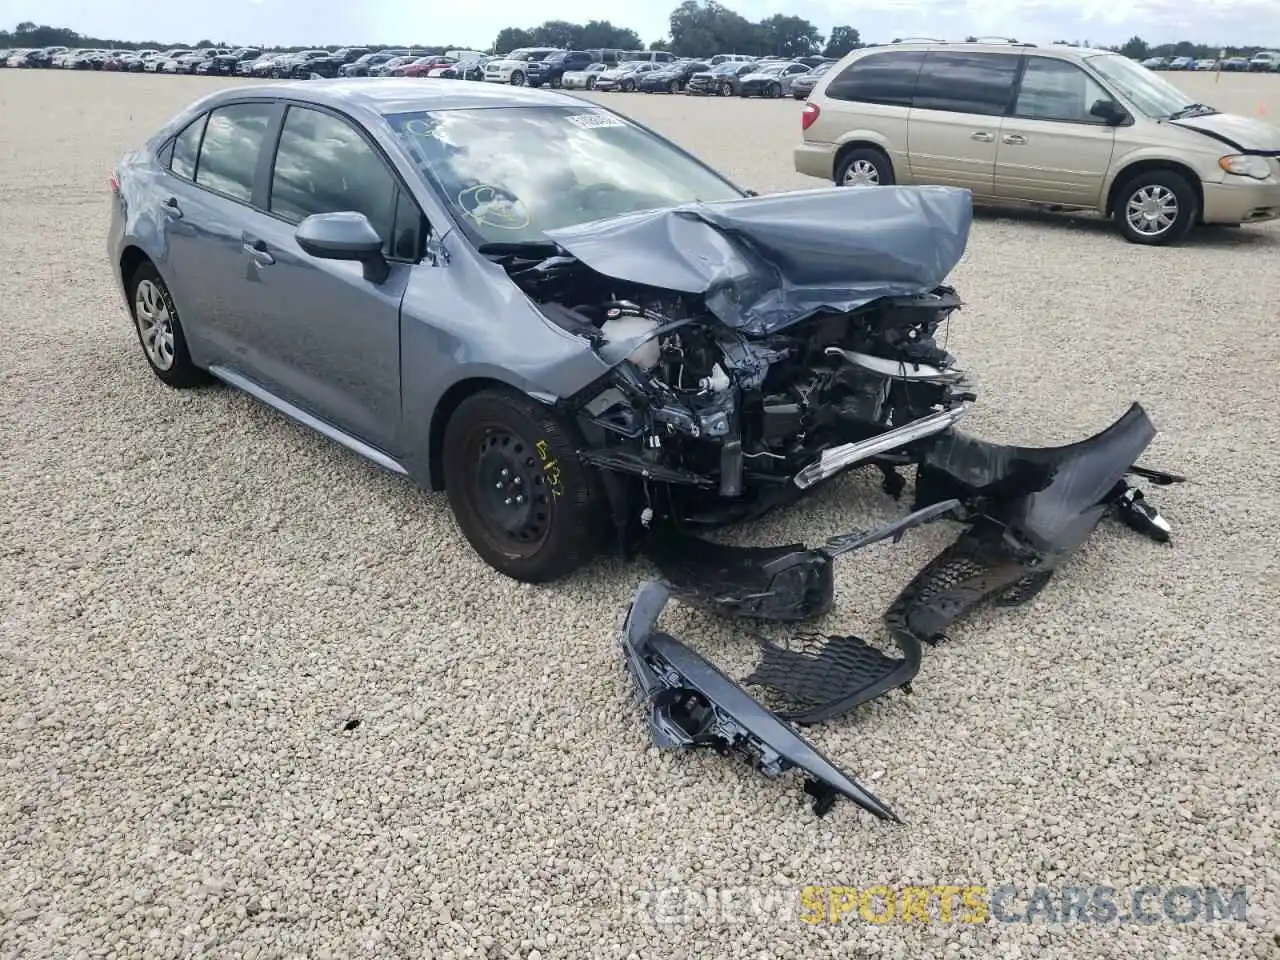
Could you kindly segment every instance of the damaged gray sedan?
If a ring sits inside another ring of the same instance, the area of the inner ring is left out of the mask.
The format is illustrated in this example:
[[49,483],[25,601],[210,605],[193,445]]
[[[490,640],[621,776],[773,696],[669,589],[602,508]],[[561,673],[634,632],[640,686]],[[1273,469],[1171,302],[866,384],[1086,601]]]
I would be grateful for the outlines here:
[[[164,383],[183,388],[217,377],[389,469],[447,493],[463,533],[488,564],[521,581],[563,577],[605,547],[666,549],[688,560],[689,530],[749,517],[802,496],[852,467],[878,468],[891,495],[902,493],[898,466],[918,465],[915,516],[946,503],[949,515],[995,525],[1017,556],[1052,557],[1069,550],[1108,512],[1159,538],[1168,526],[1126,480],[1155,431],[1138,406],[1093,441],[1049,450],[996,447],[960,435],[954,427],[975,397],[936,334],[962,303],[945,281],[966,248],[971,213],[969,193],[947,188],[828,189],[757,198],[641,124],[566,94],[463,83],[381,79],[230,88],[193,104],[115,168],[109,254],[147,361]],[[831,559],[865,535],[856,532],[828,548],[752,557],[716,555],[672,581],[681,595],[781,620],[829,602]],[[1028,592],[1045,577],[1019,566],[1011,583]]]

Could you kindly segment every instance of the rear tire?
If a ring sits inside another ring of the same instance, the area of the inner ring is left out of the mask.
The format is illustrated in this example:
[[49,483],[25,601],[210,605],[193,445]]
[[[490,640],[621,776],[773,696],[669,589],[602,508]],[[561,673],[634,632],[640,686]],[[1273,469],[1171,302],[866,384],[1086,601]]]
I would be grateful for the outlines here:
[[1184,176],[1170,169],[1157,169],[1138,173],[1126,181],[1116,194],[1113,216],[1121,233],[1129,242],[1144,245],[1165,245],[1177,242],[1186,236],[1199,215],[1199,205],[1194,189]]
[[839,186],[892,186],[895,182],[894,171],[888,157],[882,152],[873,148],[857,148],[842,155],[835,171],[834,183]]
[[564,577],[593,557],[599,548],[603,501],[597,476],[576,457],[576,447],[555,412],[522,394],[506,389],[485,389],[464,399],[453,413],[446,427],[442,451],[446,491],[458,525],[473,548],[488,565],[514,580],[531,583],[549,582]]
[[767,95],[770,98],[780,98],[782,95],[782,90],[781,85],[775,82],[770,84]]
[[168,386],[178,389],[185,389],[208,383],[212,377],[192,362],[176,306],[166,284],[152,263],[145,261],[134,272],[127,285],[130,309],[139,343],[150,366],[157,377]]

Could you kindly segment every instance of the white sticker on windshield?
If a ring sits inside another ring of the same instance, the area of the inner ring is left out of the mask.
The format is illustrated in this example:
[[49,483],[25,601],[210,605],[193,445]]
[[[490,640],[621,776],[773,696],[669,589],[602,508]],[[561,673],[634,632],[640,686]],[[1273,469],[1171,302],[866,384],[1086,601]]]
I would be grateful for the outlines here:
[[568,121],[582,128],[587,129],[609,127],[622,127],[626,125],[620,118],[604,113],[593,113],[591,114],[571,115],[567,117]]

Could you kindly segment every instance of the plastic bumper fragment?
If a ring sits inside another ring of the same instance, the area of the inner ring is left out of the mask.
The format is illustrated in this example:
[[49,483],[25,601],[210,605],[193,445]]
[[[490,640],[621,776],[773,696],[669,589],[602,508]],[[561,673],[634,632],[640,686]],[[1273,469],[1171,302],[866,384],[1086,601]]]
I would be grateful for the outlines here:
[[655,626],[671,594],[661,583],[642,582],[627,612],[620,638],[626,667],[632,679],[637,699],[647,706],[650,733],[657,747],[680,750],[711,748],[722,754],[737,753],[747,758],[759,772],[773,779],[795,768],[806,776],[805,794],[811,797],[815,814],[824,815],[838,797],[846,797],[882,820],[899,821],[897,817],[884,803],[833,764],[790,726],[699,654]]

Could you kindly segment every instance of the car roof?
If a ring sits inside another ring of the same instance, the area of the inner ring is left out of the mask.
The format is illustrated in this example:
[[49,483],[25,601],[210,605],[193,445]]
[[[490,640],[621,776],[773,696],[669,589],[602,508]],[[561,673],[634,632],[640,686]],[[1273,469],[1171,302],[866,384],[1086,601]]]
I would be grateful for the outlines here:
[[548,89],[477,83],[463,80],[434,80],[428,84],[419,80],[395,78],[338,78],[232,87],[222,90],[206,103],[205,109],[242,98],[265,96],[305,101],[339,110],[359,109],[384,116],[408,112],[486,107],[505,107],[563,105],[576,105],[584,103],[582,99]]
[[956,51],[992,53],[1030,54],[1055,56],[1067,59],[1087,57],[1114,52],[1109,50],[1058,44],[1041,44],[1008,40],[978,41],[946,41],[921,39],[868,45],[852,52],[859,55],[890,50],[929,51]]

